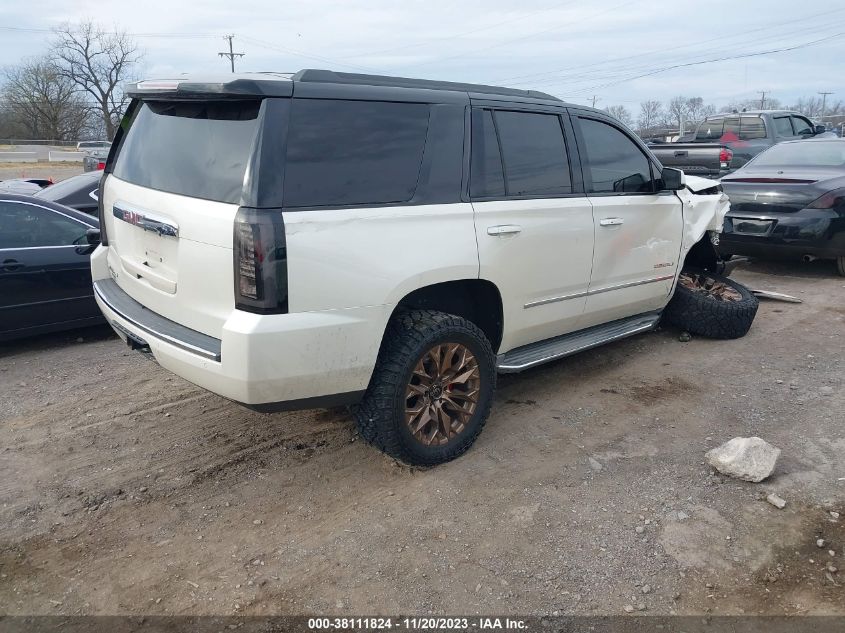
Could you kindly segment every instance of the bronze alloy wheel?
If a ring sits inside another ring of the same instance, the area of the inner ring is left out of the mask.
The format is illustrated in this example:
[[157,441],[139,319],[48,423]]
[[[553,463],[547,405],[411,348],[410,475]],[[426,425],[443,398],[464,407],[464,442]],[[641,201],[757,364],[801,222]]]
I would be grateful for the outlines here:
[[705,274],[696,272],[683,272],[679,278],[679,283],[689,290],[698,293],[707,295],[718,301],[727,302],[734,302],[741,301],[743,297],[740,292],[726,284],[710,277]]
[[423,354],[414,368],[406,392],[406,423],[413,437],[425,446],[440,446],[446,444],[463,432],[477,408],[481,389],[481,378],[479,364],[472,352],[464,345],[457,343],[442,343],[436,345]]

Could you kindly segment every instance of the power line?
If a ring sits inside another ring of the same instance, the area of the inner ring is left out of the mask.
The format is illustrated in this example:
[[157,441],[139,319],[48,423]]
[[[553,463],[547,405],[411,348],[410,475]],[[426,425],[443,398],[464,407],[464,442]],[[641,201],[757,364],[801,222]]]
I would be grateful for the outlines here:
[[378,70],[337,61],[332,59],[309,54],[304,52],[275,45],[268,42],[251,37],[240,35],[241,39],[247,42],[266,49],[282,52],[299,57],[321,61],[336,66],[341,66],[351,68],[358,70],[362,70],[369,73],[378,73]]
[[[112,35],[127,35],[132,37],[147,38],[182,38],[186,39],[209,38],[216,38],[216,35],[196,33],[190,33],[172,32],[168,33],[160,32],[146,32],[138,33],[115,31],[99,31],[105,34]],[[46,33],[50,34],[55,33],[54,29],[0,26],[0,30],[28,33]]]
[[[515,82],[516,85],[530,83],[532,87],[538,87],[544,85],[564,84],[564,79],[568,88],[574,83],[582,83],[581,79],[591,81],[599,79],[614,79],[631,72],[647,71],[653,69],[653,62],[620,65],[606,70],[601,69],[560,75],[554,78]],[[731,50],[721,46],[695,52],[675,58],[663,56],[656,61],[669,64],[676,63],[699,61],[702,56],[716,52],[720,52],[729,55],[738,55],[753,52],[753,48],[749,49],[749,46],[764,44],[774,39],[781,43],[783,35],[768,35],[763,37],[743,42],[738,49]],[[803,29],[791,29],[791,35],[809,31],[817,35],[825,35],[820,33],[817,25],[813,25]],[[619,61],[615,59],[581,67],[581,69],[612,61]],[[835,24],[833,29],[841,29],[845,24]],[[513,81],[507,85],[514,85]]]
[[[560,26],[556,26],[550,28],[535,32],[530,33],[524,36],[501,41],[491,45],[458,53],[453,55],[433,59],[420,63],[397,67],[396,69],[410,68],[429,65],[453,59],[464,58],[469,55],[485,51],[528,39],[550,32],[560,30]],[[617,10],[629,5],[634,4],[638,0],[628,0],[626,1],[580,19],[579,24]]]
[[[656,54],[665,59],[666,53],[713,42],[718,42],[722,43],[727,39],[743,38],[743,44],[747,44],[747,36],[752,33],[787,26],[790,34],[795,33],[794,24],[812,20],[812,30],[818,30],[818,18],[815,14],[810,17],[797,20],[793,19],[787,21],[770,24],[750,30],[746,29],[732,35],[725,35],[669,48],[664,47],[637,54],[605,59],[601,61],[585,65],[573,65],[554,70],[494,79],[490,82],[497,83],[507,83],[512,84],[514,80],[543,76],[576,69],[581,70],[620,61],[624,61]],[[828,15],[845,11],[845,7],[828,12]],[[523,83],[533,83],[537,80],[516,81],[516,85]]]
[[619,80],[577,91],[575,93],[582,93],[591,91],[595,89],[605,88],[623,83],[673,70],[678,68],[687,67],[737,59],[748,58],[796,50],[813,46],[845,35],[845,32],[841,32],[829,36],[792,46],[741,54],[691,62],[675,64]]
[[510,25],[517,21],[523,20],[541,13],[546,13],[553,10],[576,3],[579,0],[571,0],[559,3],[543,9],[527,13],[485,26],[455,34],[423,40],[415,43],[351,56],[354,57],[369,57],[379,55],[415,48],[429,44],[433,42],[453,40],[496,28],[506,24]]
[[235,71],[234,61],[235,57],[243,58],[245,54],[240,52],[236,54],[233,50],[233,41],[234,35],[230,34],[222,37],[227,40],[228,40],[229,50],[228,52],[220,52],[217,54],[221,57],[226,57],[230,60],[231,68],[231,72],[234,73]]

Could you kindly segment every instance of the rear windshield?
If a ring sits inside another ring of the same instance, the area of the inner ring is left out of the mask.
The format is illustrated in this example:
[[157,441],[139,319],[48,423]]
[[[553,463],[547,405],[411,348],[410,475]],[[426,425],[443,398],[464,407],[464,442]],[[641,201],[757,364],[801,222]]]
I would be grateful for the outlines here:
[[696,133],[696,140],[716,140],[721,138],[723,132],[724,120],[723,118],[717,118],[719,119],[707,120],[701,123]]
[[838,167],[845,167],[845,141],[815,141],[811,140],[806,142],[784,143],[775,145],[759,155],[753,162],[754,167],[765,166]]
[[137,112],[122,143],[113,171],[116,177],[140,186],[176,194],[234,204],[240,201],[246,167],[251,151],[258,122],[259,100],[220,102],[144,102]]
[[53,201],[61,201],[66,199],[79,193],[86,193],[97,190],[102,171],[95,171],[72,177],[49,186],[37,192],[33,195],[40,198]]

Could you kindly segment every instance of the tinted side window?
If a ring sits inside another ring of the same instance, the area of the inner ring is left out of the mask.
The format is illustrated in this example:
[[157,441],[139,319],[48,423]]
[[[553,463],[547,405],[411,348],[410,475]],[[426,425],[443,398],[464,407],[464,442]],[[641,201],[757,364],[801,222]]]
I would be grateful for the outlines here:
[[696,140],[713,140],[721,138],[723,130],[724,122],[723,117],[711,120],[707,120],[701,123],[697,131],[696,136]]
[[541,196],[571,193],[572,189],[565,143],[559,117],[553,114],[544,114],[506,111],[496,111],[495,118],[502,149],[508,196],[536,195]]
[[797,136],[813,133],[813,127],[808,120],[801,117],[793,116],[792,119],[794,130],[794,134]]
[[84,243],[88,226],[82,223],[41,207],[13,202],[0,202],[0,248],[5,249],[62,246]]
[[762,118],[758,117],[741,117],[741,124],[739,136],[741,140],[749,140],[762,138],[766,138],[766,129]]
[[470,194],[474,198],[505,196],[505,188],[501,157],[491,111],[474,109],[472,113],[472,132]]
[[793,136],[793,132],[789,117],[783,116],[785,117],[774,117],[773,122],[776,134],[782,137],[788,137]]
[[285,173],[284,204],[288,207],[395,203],[405,202],[414,197],[428,128],[429,104],[358,101],[294,99],[292,106]]
[[588,170],[592,180],[592,192],[649,192],[653,191],[650,161],[635,143],[625,134],[609,124],[595,120],[581,118],[579,122],[585,146],[582,155],[586,153]]

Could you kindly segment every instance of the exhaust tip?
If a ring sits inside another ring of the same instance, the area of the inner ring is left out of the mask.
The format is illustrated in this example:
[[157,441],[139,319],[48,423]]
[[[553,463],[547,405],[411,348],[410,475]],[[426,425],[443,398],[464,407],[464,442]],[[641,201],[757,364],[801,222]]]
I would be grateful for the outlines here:
[[806,254],[802,256],[802,258],[803,262],[808,263],[814,261],[818,259],[815,255]]

